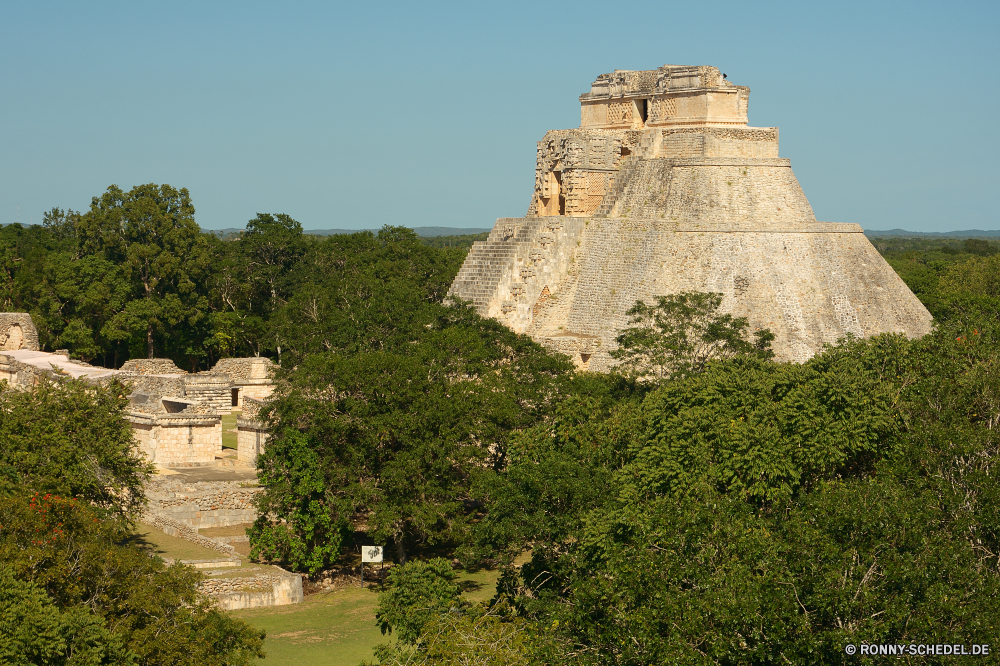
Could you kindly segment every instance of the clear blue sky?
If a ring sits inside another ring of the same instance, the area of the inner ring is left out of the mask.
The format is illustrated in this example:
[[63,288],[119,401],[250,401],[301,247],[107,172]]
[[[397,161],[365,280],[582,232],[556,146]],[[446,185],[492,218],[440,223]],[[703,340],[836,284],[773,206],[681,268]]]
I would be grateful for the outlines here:
[[241,227],[258,212],[287,212],[308,228],[376,228],[387,223],[411,226],[491,227],[497,217],[525,215],[532,190],[535,144],[548,129],[578,127],[580,95],[598,74],[618,69],[651,69],[666,63],[718,65],[737,84],[750,86],[750,125],[780,127],[781,156],[788,157],[820,220],[860,223],[867,228],[933,231],[1000,228],[1000,93],[1000,3],[746,2],[499,2],[495,3],[111,2],[8,2],[0,5],[0,223],[35,221],[51,206],[83,209],[110,184],[166,183],[190,189],[202,228]]

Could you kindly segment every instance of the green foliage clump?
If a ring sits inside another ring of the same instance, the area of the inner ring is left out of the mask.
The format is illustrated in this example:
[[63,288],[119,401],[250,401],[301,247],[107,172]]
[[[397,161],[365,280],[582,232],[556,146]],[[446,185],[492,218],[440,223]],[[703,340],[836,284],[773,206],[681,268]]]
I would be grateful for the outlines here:
[[61,609],[34,582],[17,579],[7,566],[0,566],[0,664],[40,664],[56,666],[98,666],[106,664],[135,664],[135,655],[123,648],[121,638],[109,632],[103,620],[86,607],[80,606]]
[[[22,600],[11,603],[11,614],[28,614],[49,626],[40,648],[56,655],[78,644],[94,655],[118,655],[109,663],[219,665],[249,664],[262,655],[263,634],[215,609],[209,601],[197,593],[196,586],[202,575],[194,569],[178,564],[170,567],[130,542],[129,524],[108,518],[84,502],[51,495],[14,494],[0,498],[0,560],[14,578],[32,583]],[[0,640],[11,644],[24,638],[12,627]],[[35,593],[43,589],[48,602]]]
[[[875,461],[894,445],[892,437],[897,428],[897,386],[873,360],[883,350],[851,340],[801,365],[772,363],[750,358],[710,364],[705,372],[682,382],[669,382],[646,399],[644,409],[647,426],[645,436],[632,444],[629,463],[621,471],[623,491],[642,497],[682,494],[704,482],[754,502],[789,499],[799,488],[841,475],[870,472]],[[898,337],[879,341],[889,354],[905,344]]]
[[120,519],[135,518],[145,502],[143,484],[153,469],[135,448],[132,429],[124,417],[127,404],[126,387],[115,381],[103,387],[68,380],[56,383],[43,382],[29,391],[5,391],[0,394],[0,490],[23,489],[77,498],[92,503]]
[[451,610],[432,614],[423,625],[419,640],[414,644],[399,642],[379,646],[375,651],[379,666],[425,666],[455,664],[464,664],[472,666],[526,666],[537,662],[536,657],[550,645],[532,623],[517,615],[504,599],[493,605],[478,604],[468,608]]
[[[662,383],[615,410],[587,410],[608,426],[588,425],[582,438],[590,447],[565,447],[567,428],[554,419],[547,447],[540,427],[525,436],[534,453],[524,460],[513,458],[494,485],[518,490],[540,476],[530,468],[561,451],[576,464],[578,479],[600,479],[599,489],[556,520],[568,529],[552,530],[550,521],[535,519],[537,496],[524,491],[491,495],[482,539],[515,538],[514,548],[533,548],[530,562],[504,575],[499,590],[510,595],[522,616],[538,625],[557,622],[561,648],[537,663],[827,663],[841,660],[846,643],[989,643],[1000,615],[999,516],[995,463],[998,446],[993,425],[1000,421],[997,326],[982,320],[968,329],[956,322],[917,342],[893,336],[847,341],[802,365],[776,364],[746,357],[710,363],[702,374]],[[520,531],[498,531],[494,523],[505,515],[509,524],[524,516]],[[622,452],[618,459],[595,451]]]
[[207,315],[207,297],[197,289],[212,263],[207,242],[194,220],[194,208],[187,189],[177,190],[168,185],[138,185],[127,193],[113,185],[100,197],[95,197],[88,212],[82,215],[75,227],[81,255],[99,257],[121,269],[122,277],[129,287],[130,298],[103,326],[105,337],[114,340],[144,341],[148,359],[155,356],[156,337],[181,324],[181,331],[197,328]]
[[[530,340],[463,307],[434,306],[417,322],[397,321],[395,330],[384,337],[385,351],[329,352],[308,355],[288,376],[288,388],[271,406],[275,431],[257,465],[265,492],[258,497],[260,518],[249,536],[261,555],[275,553],[266,543],[295,543],[303,554],[286,560],[292,566],[314,570],[334,558],[342,536],[322,543],[311,540],[312,526],[325,524],[326,534],[339,533],[353,515],[365,513],[369,534],[379,541],[394,540],[399,561],[405,561],[406,540],[428,544],[454,542],[465,537],[474,514],[470,492],[476,476],[504,459],[510,434],[534,423],[560,393],[562,377],[571,367],[568,361],[550,356]],[[308,495],[293,488],[302,482],[310,488]]]
[[414,644],[427,623],[437,616],[452,609],[458,610],[461,605],[459,588],[455,581],[455,573],[449,561],[443,558],[434,558],[427,561],[413,561],[390,569],[387,590],[380,594],[375,616],[383,635],[395,631],[400,642]]
[[670,377],[683,377],[702,371],[710,360],[730,358],[741,355],[768,359],[774,356],[769,347],[775,336],[767,329],[759,329],[750,336],[748,318],[718,313],[724,295],[716,293],[684,292],[665,296],[657,296],[652,306],[638,300],[626,314],[630,317],[628,328],[623,329],[616,339],[618,348],[610,352],[611,356],[620,362],[618,370],[634,377],[659,380]]
[[[262,460],[258,481],[269,490],[260,500],[260,516],[248,531],[251,544],[251,558],[284,561],[295,569],[316,572],[339,555],[345,538],[350,531],[350,506],[341,498],[329,496],[317,452],[309,447],[308,438],[296,431],[288,431],[280,437],[269,441],[266,461]],[[273,521],[270,516],[281,516],[281,522]]]

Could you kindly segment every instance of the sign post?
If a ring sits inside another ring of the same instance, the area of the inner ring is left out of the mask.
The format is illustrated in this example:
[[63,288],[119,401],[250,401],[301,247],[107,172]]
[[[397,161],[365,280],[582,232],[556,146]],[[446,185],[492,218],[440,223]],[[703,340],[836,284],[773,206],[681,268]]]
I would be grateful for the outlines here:
[[363,588],[363,579],[364,563],[368,562],[375,563],[381,563],[383,560],[383,546],[362,546],[361,583]]

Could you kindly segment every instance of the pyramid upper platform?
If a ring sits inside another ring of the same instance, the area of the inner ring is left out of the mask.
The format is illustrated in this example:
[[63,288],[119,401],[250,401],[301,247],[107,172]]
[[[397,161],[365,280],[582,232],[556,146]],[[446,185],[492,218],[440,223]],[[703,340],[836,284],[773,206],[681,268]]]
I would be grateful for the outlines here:
[[742,127],[748,124],[748,111],[749,87],[731,84],[717,67],[665,65],[655,70],[619,70],[598,76],[591,86],[591,91],[580,96],[581,108],[581,128],[604,129],[635,129],[647,127],[696,126],[709,127]]

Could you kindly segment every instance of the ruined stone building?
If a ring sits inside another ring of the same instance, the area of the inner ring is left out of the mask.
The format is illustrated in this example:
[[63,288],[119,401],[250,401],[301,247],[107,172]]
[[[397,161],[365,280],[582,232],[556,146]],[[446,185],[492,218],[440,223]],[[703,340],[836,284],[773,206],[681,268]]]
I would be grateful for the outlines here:
[[885,332],[898,332],[914,338],[930,331],[932,317],[867,240],[858,224],[818,222],[787,160],[779,156],[777,127],[748,127],[749,88],[731,84],[716,67],[667,65],[651,71],[617,71],[599,76],[581,97],[581,126],[576,129],[549,131],[537,145],[534,189],[526,218],[499,218],[487,240],[474,245],[448,293],[471,302],[482,315],[494,317],[552,349],[566,353],[582,368],[606,372],[614,362],[608,353],[628,319],[625,313],[636,301],[686,291],[723,293],[722,311],[748,318],[753,329],[768,328],[777,335],[773,345],[778,360],[801,362],[848,334],[865,337]]
[[93,366],[78,360],[71,360],[67,352],[39,352],[37,333],[30,316],[24,313],[0,313],[0,340],[10,342],[9,349],[0,341],[0,379],[13,388],[29,389],[43,381],[55,381],[72,378],[101,383],[114,378],[130,385],[128,419],[133,429],[137,446],[151,462],[162,467],[216,464],[222,450],[222,416],[247,405],[249,412],[238,418],[238,462],[253,465],[267,438],[266,428],[258,416],[263,402],[274,390],[274,364],[267,358],[241,358],[220,360],[210,371],[188,374],[168,359],[132,359],[117,370]]

